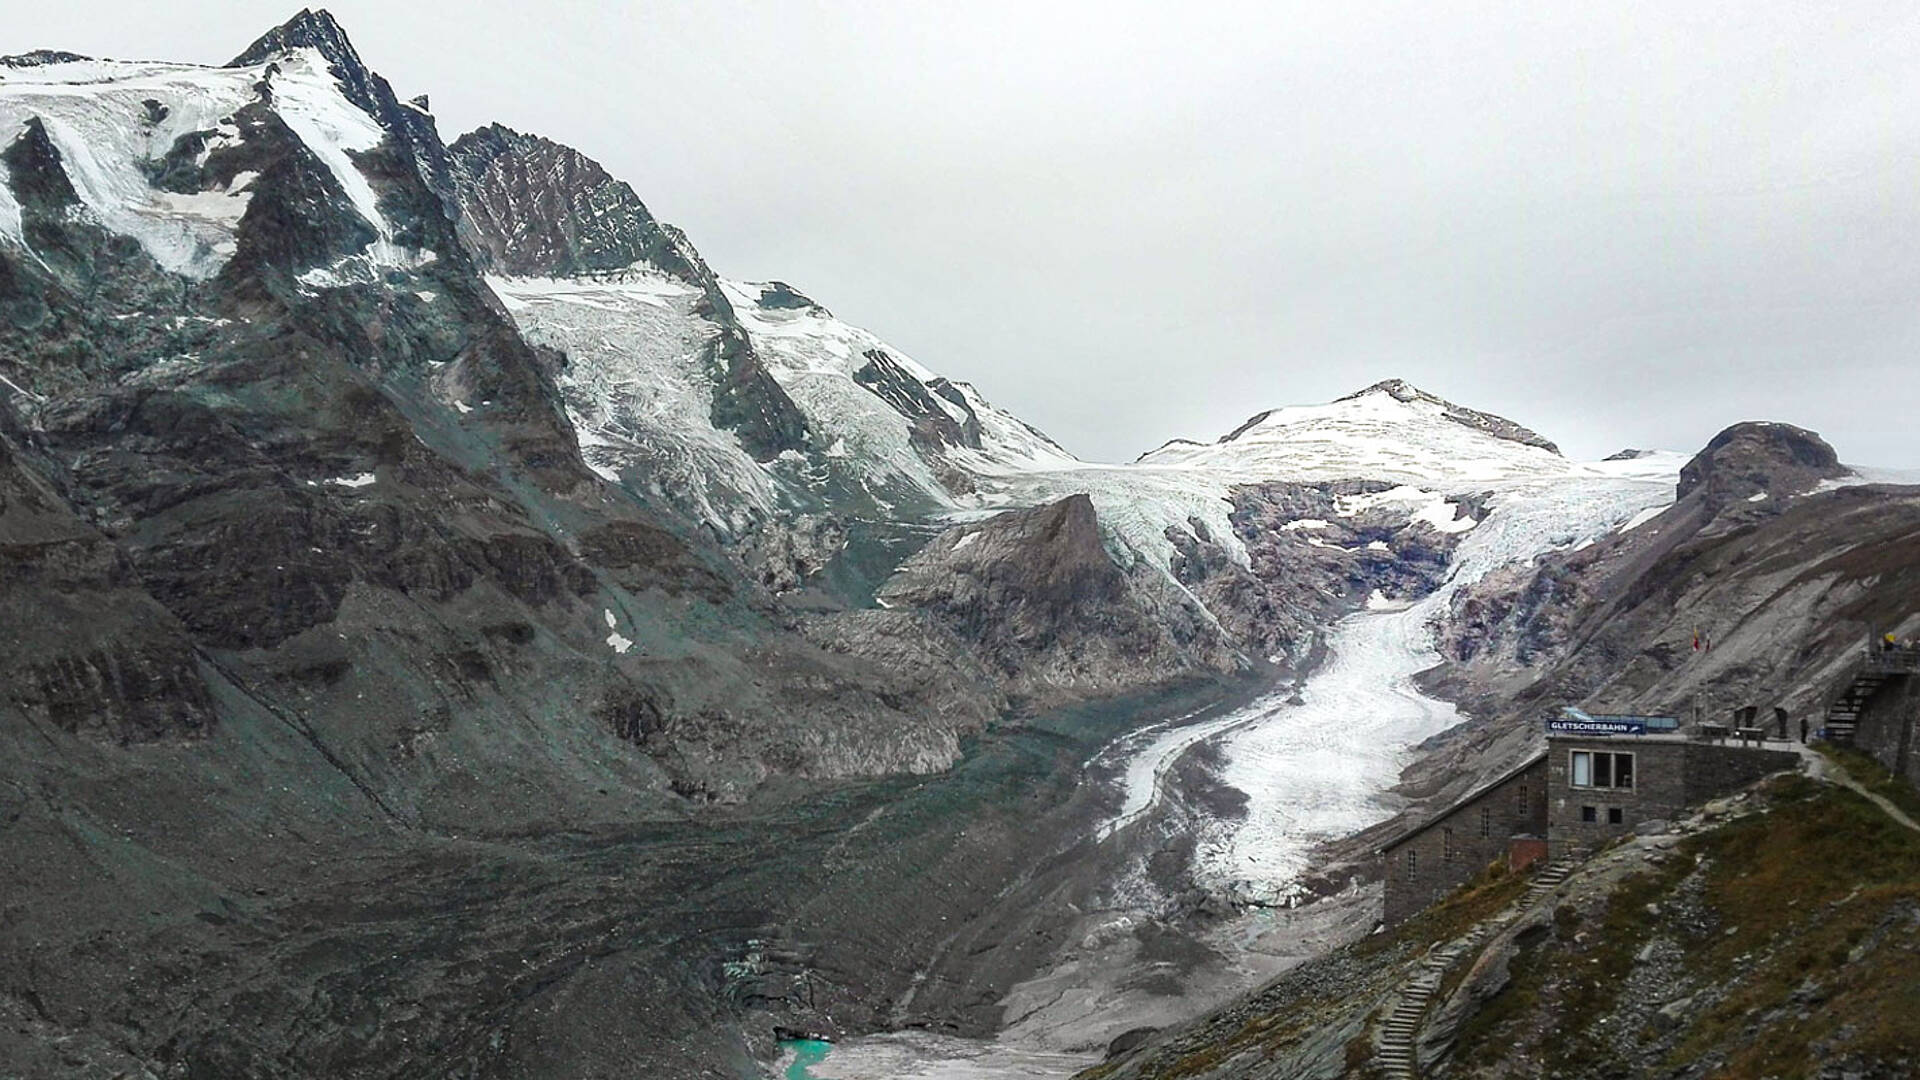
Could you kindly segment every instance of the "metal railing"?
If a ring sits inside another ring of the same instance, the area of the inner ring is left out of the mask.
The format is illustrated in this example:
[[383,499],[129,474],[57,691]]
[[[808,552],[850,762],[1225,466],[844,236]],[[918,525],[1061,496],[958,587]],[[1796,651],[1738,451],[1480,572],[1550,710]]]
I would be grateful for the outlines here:
[[1883,642],[1877,641],[1869,644],[1864,671],[1877,674],[1909,674],[1920,673],[1920,648],[1912,645],[1903,645],[1887,648]]

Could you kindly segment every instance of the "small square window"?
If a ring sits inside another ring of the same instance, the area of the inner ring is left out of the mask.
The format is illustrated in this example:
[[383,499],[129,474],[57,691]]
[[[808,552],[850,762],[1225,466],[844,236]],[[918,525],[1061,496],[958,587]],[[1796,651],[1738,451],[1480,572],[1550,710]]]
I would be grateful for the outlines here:
[[1615,825],[1623,824],[1624,820],[1624,813],[1622,808],[1618,807],[1608,807],[1608,823]]
[[1597,822],[1597,808],[1593,806],[1581,806],[1581,818],[1582,822],[1591,823]]

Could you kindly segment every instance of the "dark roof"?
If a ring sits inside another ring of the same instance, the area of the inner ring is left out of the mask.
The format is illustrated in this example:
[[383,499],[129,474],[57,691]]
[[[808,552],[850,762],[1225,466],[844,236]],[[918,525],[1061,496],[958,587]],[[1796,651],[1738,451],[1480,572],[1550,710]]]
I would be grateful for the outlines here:
[[1507,772],[1458,799],[1444,810],[1418,825],[1379,846],[1375,854],[1383,854],[1423,833],[1433,826],[1447,819],[1456,812],[1546,760],[1549,752],[1542,750]]

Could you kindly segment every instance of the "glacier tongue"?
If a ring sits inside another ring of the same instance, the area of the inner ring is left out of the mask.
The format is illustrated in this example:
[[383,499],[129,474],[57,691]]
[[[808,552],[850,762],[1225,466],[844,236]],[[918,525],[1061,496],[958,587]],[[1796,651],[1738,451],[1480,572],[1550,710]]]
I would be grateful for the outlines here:
[[1667,455],[1631,468],[1584,467],[1559,478],[1515,485],[1494,496],[1489,514],[1457,547],[1448,579],[1440,588],[1404,610],[1370,610],[1348,617],[1329,641],[1330,658],[1308,681],[1296,706],[1276,695],[1216,724],[1225,760],[1221,780],[1248,795],[1245,818],[1236,822],[1212,822],[1199,844],[1197,876],[1212,885],[1269,902],[1286,899],[1292,881],[1308,869],[1314,845],[1366,828],[1400,810],[1400,801],[1388,794],[1417,743],[1459,722],[1455,706],[1426,696],[1413,682],[1414,675],[1442,660],[1433,645],[1433,623],[1445,617],[1454,593],[1504,566],[1529,562],[1547,551],[1583,545],[1628,526],[1647,511],[1670,505],[1679,456]]

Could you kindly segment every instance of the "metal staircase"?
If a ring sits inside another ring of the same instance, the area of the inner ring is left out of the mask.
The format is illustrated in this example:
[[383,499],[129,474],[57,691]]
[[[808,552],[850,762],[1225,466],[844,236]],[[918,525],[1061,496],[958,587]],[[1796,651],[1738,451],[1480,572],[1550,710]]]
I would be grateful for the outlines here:
[[1375,1058],[1388,1080],[1418,1080],[1419,1070],[1415,1047],[1422,1019],[1447,970],[1464,955],[1476,950],[1486,939],[1563,882],[1580,860],[1565,856],[1540,871],[1520,898],[1497,916],[1478,923],[1465,934],[1427,953],[1402,988],[1398,1002],[1383,1024]]
[[1870,644],[1860,665],[1855,671],[1852,679],[1837,698],[1828,705],[1825,718],[1825,731],[1827,740],[1839,744],[1852,744],[1861,713],[1870,699],[1890,680],[1920,673],[1920,649],[1908,648],[1885,649],[1876,644]]

